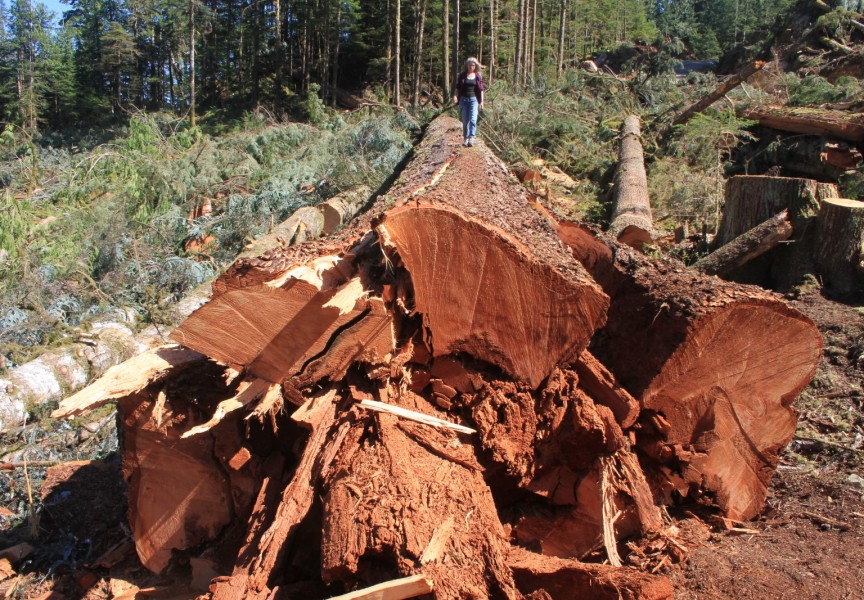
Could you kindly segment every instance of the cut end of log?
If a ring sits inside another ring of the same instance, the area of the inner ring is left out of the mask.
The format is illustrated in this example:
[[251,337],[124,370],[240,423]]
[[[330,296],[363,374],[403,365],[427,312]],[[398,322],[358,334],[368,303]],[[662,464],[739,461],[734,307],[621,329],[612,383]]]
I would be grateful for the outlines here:
[[653,243],[653,236],[650,229],[645,229],[645,224],[641,225],[630,224],[624,227],[617,233],[616,238],[618,241],[640,251],[643,250],[645,245],[649,245]]
[[555,366],[585,348],[594,330],[602,324],[606,299],[594,282],[564,276],[561,272],[533,258],[528,250],[506,233],[443,205],[431,203],[413,203],[388,212],[382,226],[409,273],[413,284],[415,310],[423,315],[432,334],[431,343],[435,357],[463,352],[500,367],[508,373],[536,387],[549,375]]

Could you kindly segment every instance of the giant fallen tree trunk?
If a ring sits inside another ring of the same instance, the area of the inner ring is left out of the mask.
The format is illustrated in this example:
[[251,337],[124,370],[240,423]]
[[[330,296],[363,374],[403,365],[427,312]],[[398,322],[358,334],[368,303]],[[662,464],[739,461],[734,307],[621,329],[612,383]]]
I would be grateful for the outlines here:
[[813,134],[828,137],[833,137],[854,142],[864,141],[864,114],[808,107],[790,107],[767,105],[743,107],[737,111],[739,117],[756,121],[762,126],[789,132],[805,134]]
[[653,221],[650,204],[641,138],[639,117],[635,115],[630,115],[625,118],[622,128],[618,166],[615,175],[613,210],[609,231],[619,241],[640,250],[644,244],[650,244],[653,239]]
[[[621,540],[663,528],[656,501],[675,477],[663,470],[687,466],[686,485],[716,494],[722,508],[739,517],[761,502],[760,489],[731,461],[737,480],[724,478],[722,457],[737,449],[751,468],[755,460],[729,423],[730,405],[767,461],[758,465],[760,485],[771,473],[773,457],[795,420],[789,404],[817,354],[806,320],[772,298],[721,284],[719,309],[699,293],[693,318],[661,319],[671,330],[652,330],[659,338],[679,341],[662,348],[637,339],[628,350],[630,361],[599,363],[585,346],[607,320],[609,247],[595,242],[596,260],[584,266],[561,244],[553,224],[532,209],[524,192],[512,184],[505,166],[482,147],[464,148],[457,121],[441,118],[430,125],[415,157],[385,198],[338,236],[239,259],[219,281],[212,300],[180,326],[173,338],[219,362],[196,358],[166,373],[160,361],[119,390],[106,383],[92,398],[119,398],[124,427],[122,455],[130,489],[130,517],[139,555],[155,571],[178,555],[194,566],[210,560],[212,598],[328,597],[378,584],[392,591],[419,580],[439,598],[547,596],[561,598],[600,593],[607,597],[669,598],[668,580],[622,568]],[[784,361],[770,361],[758,346],[750,363],[731,345],[750,333],[751,321],[793,338]],[[643,381],[658,359],[651,352],[667,353],[663,385],[624,388],[624,378]],[[633,328],[649,330],[645,317],[664,308],[646,301],[632,318]],[[661,277],[652,297],[676,303],[683,281],[664,292]],[[610,566],[584,566],[576,560],[600,550]],[[649,276],[663,269],[646,258],[631,258]],[[644,472],[633,439],[655,466]],[[749,408],[740,404],[746,392],[762,399]],[[702,345],[718,352],[713,362],[700,357]],[[627,309],[612,306],[610,315],[627,319]],[[608,334],[614,338],[628,324],[617,321]],[[726,498],[739,492],[748,498],[746,506]],[[657,424],[669,423],[667,437],[658,439]],[[170,482],[172,493],[159,495],[160,482]],[[703,371],[743,383],[710,380]],[[663,462],[667,452],[676,452],[678,463]],[[518,543],[540,552],[520,555]],[[790,383],[780,391],[780,368]],[[728,400],[717,399],[714,388],[728,392]],[[724,351],[733,365],[721,370]]]
[[777,297],[758,288],[732,284],[688,270],[675,261],[651,261],[621,245],[598,239],[581,227],[565,224],[559,230],[565,243],[569,245],[612,299],[608,322],[598,338],[598,352],[632,394],[640,400],[642,429],[638,435],[638,447],[659,466],[657,472],[667,493],[676,490],[684,495],[697,488],[714,493],[716,504],[733,519],[751,518],[761,510],[770,477],[777,463],[777,452],[791,440],[798,416],[790,404],[813,377],[821,353],[822,339],[815,325]]

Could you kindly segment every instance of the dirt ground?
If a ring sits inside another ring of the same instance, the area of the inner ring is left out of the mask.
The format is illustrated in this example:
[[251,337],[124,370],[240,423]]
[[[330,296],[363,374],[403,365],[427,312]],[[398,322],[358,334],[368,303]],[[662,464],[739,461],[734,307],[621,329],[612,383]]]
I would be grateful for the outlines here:
[[798,429],[773,479],[765,511],[759,521],[743,525],[754,533],[713,532],[691,550],[688,561],[669,570],[681,599],[760,598],[808,598],[831,599],[864,598],[864,414],[864,308],[824,300],[815,290],[804,292],[793,304],[817,323],[823,333],[825,352],[818,372],[796,404],[801,413]]
[[[784,453],[762,516],[752,523],[732,523],[733,530],[723,530],[705,509],[688,506],[670,510],[677,542],[687,549],[671,559],[653,561],[648,568],[671,577],[681,599],[760,598],[864,598],[864,441],[864,307],[830,302],[811,289],[792,301],[818,323],[825,339],[825,354],[815,378],[796,403],[801,415],[795,438]],[[165,578],[157,578],[139,566],[125,521],[125,494],[116,453],[117,441],[111,409],[76,423],[52,423],[46,419],[0,439],[4,450],[0,465],[0,574],[5,569],[3,549],[25,541],[33,547],[28,555],[11,561],[15,574],[0,582],[0,593],[9,598],[86,598],[90,600],[113,598],[137,587],[154,597],[194,598],[198,592],[169,585],[172,578],[188,580],[189,565],[171,567]]]

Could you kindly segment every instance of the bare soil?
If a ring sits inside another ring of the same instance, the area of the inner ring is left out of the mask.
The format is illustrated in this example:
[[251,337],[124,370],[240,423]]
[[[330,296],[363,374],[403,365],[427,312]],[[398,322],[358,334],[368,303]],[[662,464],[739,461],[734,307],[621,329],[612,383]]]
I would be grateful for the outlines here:
[[[864,432],[864,307],[825,300],[814,290],[800,290],[794,304],[817,322],[825,339],[825,353],[817,375],[796,403],[801,415],[795,438],[782,456],[763,515],[751,523],[733,523],[734,529],[726,532],[706,508],[682,505],[671,514],[674,539],[687,550],[661,554],[645,568],[671,576],[677,598],[864,598]],[[137,560],[125,520],[125,486],[113,451],[117,446],[113,415],[103,413],[74,424],[42,421],[0,440],[5,451],[0,466],[0,550],[26,540],[35,547],[33,553],[13,565],[18,575],[0,583],[0,592],[11,598],[36,598],[52,589],[63,598],[108,599],[134,586],[149,588],[162,597],[194,598],[199,592],[186,586],[192,567],[182,564],[172,565],[161,579],[147,572]],[[184,581],[179,588],[171,581]]]
[[814,290],[804,291],[793,304],[817,323],[824,337],[825,352],[814,380],[795,404],[801,413],[795,437],[787,449],[773,479],[765,510],[759,520],[742,525],[756,533],[712,532],[701,543],[692,548],[687,561],[668,570],[680,598],[718,599],[723,598],[799,598],[841,599],[864,598],[864,474],[864,308],[825,300]]

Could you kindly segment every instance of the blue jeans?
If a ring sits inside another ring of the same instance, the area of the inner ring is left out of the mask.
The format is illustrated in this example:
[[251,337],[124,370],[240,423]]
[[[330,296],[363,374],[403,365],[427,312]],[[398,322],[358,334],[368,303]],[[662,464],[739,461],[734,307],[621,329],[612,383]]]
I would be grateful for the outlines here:
[[463,97],[460,98],[460,109],[461,119],[463,126],[463,135],[466,139],[475,137],[478,114],[478,103],[476,97]]

